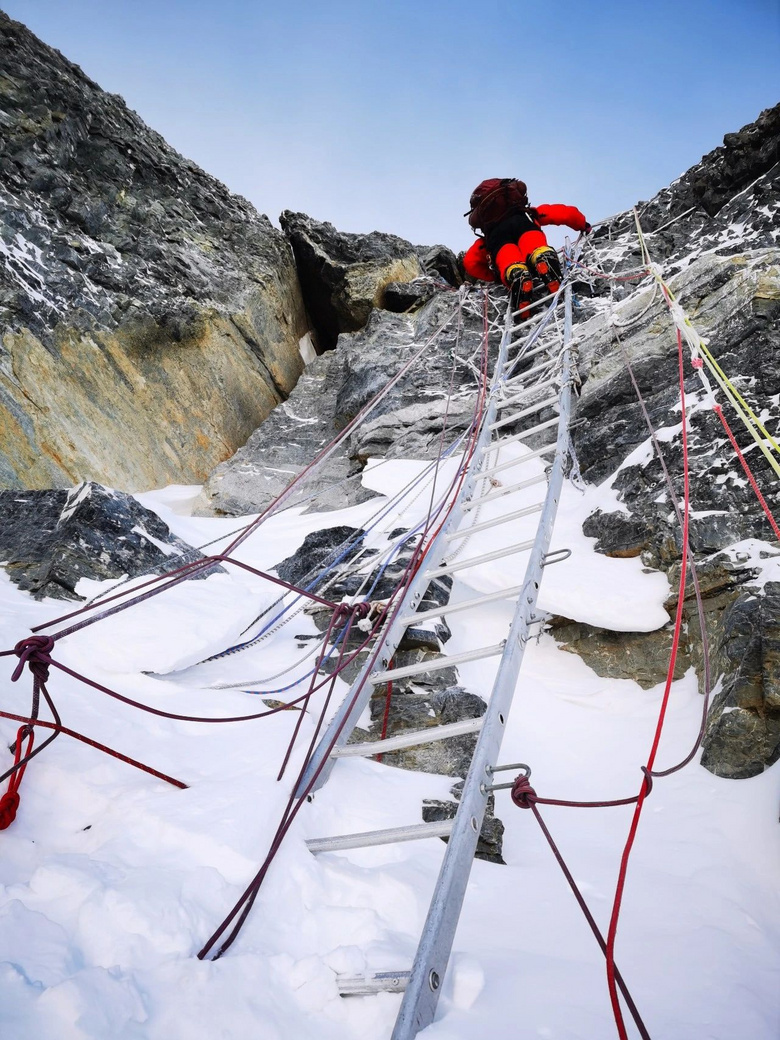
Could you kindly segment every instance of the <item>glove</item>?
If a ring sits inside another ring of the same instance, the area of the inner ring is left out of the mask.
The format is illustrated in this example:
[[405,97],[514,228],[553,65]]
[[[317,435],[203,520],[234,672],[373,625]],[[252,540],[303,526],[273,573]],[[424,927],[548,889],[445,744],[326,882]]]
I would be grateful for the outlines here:
[[586,222],[582,232],[583,234],[587,234],[591,232],[592,230],[592,226],[590,223]]

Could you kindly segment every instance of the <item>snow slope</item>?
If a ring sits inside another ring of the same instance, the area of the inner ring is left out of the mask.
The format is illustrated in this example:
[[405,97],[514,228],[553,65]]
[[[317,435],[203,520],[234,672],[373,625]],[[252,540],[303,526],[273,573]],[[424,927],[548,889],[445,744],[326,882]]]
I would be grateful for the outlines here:
[[[66,723],[187,782],[181,791],[62,736],[29,766],[17,821],[1,835],[2,926],[0,937],[0,1017],[7,1040],[305,1040],[379,1040],[389,1037],[400,999],[394,995],[341,999],[334,974],[409,967],[445,846],[439,839],[314,857],[304,847],[304,838],[418,822],[422,797],[447,797],[451,779],[397,770],[370,761],[346,760],[294,824],[236,945],[218,962],[200,962],[194,955],[236,899],[264,857],[300,757],[280,784],[274,778],[298,713],[290,711],[242,724],[197,725],[141,714],[53,670],[49,686]],[[778,766],[751,780],[724,781],[694,765],[654,785],[632,856],[616,958],[652,1036],[666,1040],[775,1040],[780,1022],[776,977],[780,962]],[[593,1040],[614,1035],[602,957],[534,821],[500,793],[496,812],[505,821],[505,867],[476,861],[436,1021],[423,1036],[438,1040],[481,1040],[486,1036]],[[65,639],[55,649],[56,658],[112,688],[168,710],[215,716],[260,711],[261,698],[215,684],[250,680],[254,688],[275,688],[308,670],[295,636],[316,632],[310,617],[301,612],[274,637],[245,652],[200,667],[195,662],[230,643],[277,593],[257,578],[235,570],[185,585]],[[600,677],[544,634],[528,648],[502,752],[503,761],[528,761],[537,793],[551,797],[612,798],[637,793],[662,691]],[[540,606],[617,630],[651,630],[665,623],[666,578],[642,571],[639,561],[601,558],[581,532],[581,519],[597,504],[614,509],[606,487],[581,493],[567,486],[552,545],[572,549],[572,558],[547,570]],[[543,814],[601,926],[605,927],[631,807],[601,810],[545,809]],[[307,532],[326,526],[366,523],[377,511],[377,500],[323,516],[290,510],[268,520],[238,553],[251,565],[268,569],[296,549]],[[196,519],[187,514],[197,488],[173,488],[138,496],[186,540],[198,545],[241,526],[233,519]],[[692,673],[675,684],[658,766],[671,764],[686,753],[698,729],[701,702]],[[10,648],[34,626],[63,612],[61,603],[31,601],[0,574],[0,647]],[[448,653],[502,639],[512,612],[509,601],[452,617]],[[506,565],[468,570],[453,592],[458,599],[494,590],[513,578]],[[416,462],[395,462],[367,471],[366,483],[388,494],[420,471]],[[487,696],[496,663],[477,662],[459,669],[462,683]],[[29,675],[12,687],[5,678],[3,707],[25,713],[29,704]],[[385,525],[414,522],[427,506],[423,495]],[[0,732],[7,746],[17,727],[3,719]],[[468,543],[469,556],[485,549],[478,534]],[[531,536],[517,526],[512,540]]]

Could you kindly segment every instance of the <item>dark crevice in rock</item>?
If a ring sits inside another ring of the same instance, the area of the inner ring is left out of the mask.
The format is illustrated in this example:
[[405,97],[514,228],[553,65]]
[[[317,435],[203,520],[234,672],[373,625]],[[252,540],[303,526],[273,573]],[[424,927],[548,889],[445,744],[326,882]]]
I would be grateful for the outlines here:
[[354,332],[364,327],[374,307],[382,306],[384,287],[392,282],[410,280],[422,274],[423,270],[413,245],[396,236],[379,232],[363,235],[339,232],[329,223],[315,221],[306,215],[285,210],[280,217],[280,223],[292,246],[305,303],[316,333],[317,347],[320,352],[334,349],[339,335],[344,332]]

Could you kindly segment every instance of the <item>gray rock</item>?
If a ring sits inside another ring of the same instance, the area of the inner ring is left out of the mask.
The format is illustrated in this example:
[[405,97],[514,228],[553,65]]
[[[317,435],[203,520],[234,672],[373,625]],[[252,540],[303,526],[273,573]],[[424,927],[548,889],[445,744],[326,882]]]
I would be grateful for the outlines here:
[[[453,318],[426,353],[318,470],[312,481],[303,485],[291,502],[311,501],[315,509],[342,508],[373,496],[360,485],[360,473],[369,453],[432,459],[438,453],[445,424],[447,443],[469,426],[473,414],[478,380],[470,359],[478,352],[482,334],[482,315],[465,308],[460,332],[457,323],[457,301],[450,292],[438,294],[411,315],[398,315],[374,309],[365,330],[340,336],[338,346],[309,365],[290,398],[276,410],[231,459],[217,467],[204,486],[198,510],[205,515],[240,515],[265,509],[289,482],[358,414],[449,317]],[[491,338],[492,357],[498,344]],[[446,404],[451,387],[453,396]]]
[[[780,105],[737,133],[639,210],[653,261],[661,263],[673,292],[743,396],[772,431],[780,427],[780,209],[778,149]],[[676,336],[662,300],[628,282],[612,286],[593,278],[575,313],[584,380],[574,437],[583,477],[595,483],[608,479],[628,512],[596,512],[584,523],[585,534],[597,538],[597,550],[616,556],[640,555],[646,565],[667,570],[673,589],[678,583],[681,536],[657,459],[648,451],[629,465],[627,455],[647,442],[647,432],[613,328],[607,323],[607,296],[614,295],[623,346],[631,361],[655,428],[667,430],[662,447],[679,500],[683,496]],[[773,633],[776,596],[769,590],[744,592],[757,574],[722,551],[744,538],[774,539],[765,515],[749,487],[719,421],[703,399],[698,380],[686,359],[685,387],[689,405],[700,404],[690,414],[689,437],[692,501],[690,540],[702,586],[714,681],[720,678],[723,687],[710,712],[702,764],[722,776],[754,776],[778,757],[778,723],[770,691],[774,684]],[[668,659],[670,629],[648,634],[610,633],[556,619],[556,634],[601,674],[636,678],[645,686],[663,680]],[[632,214],[622,215],[595,233],[594,243],[608,270],[620,272],[641,264]],[[726,413],[774,514],[780,507],[780,487],[772,470],[726,405]],[[678,673],[690,663],[703,672],[699,623],[689,584]]]
[[232,454],[293,387],[303,366],[298,343],[308,328],[291,250],[284,236],[246,202],[170,147],[116,96],[105,93],[78,68],[0,12],[0,48],[3,56],[0,98],[0,487],[67,487],[87,477],[133,489],[202,481],[218,462]]
[[318,574],[325,568],[334,563],[340,555],[354,555],[354,547],[349,554],[349,547],[359,545],[359,537],[365,533],[360,529],[343,525],[337,527],[320,529],[307,535],[299,548],[294,554],[277,564],[275,569],[281,579],[299,587],[310,578]]
[[421,246],[415,247],[416,252],[425,271],[431,276],[436,276],[448,285],[456,288],[464,282],[464,274],[461,262],[454,252],[446,246],[439,244],[431,247]]
[[373,308],[382,306],[385,287],[390,283],[410,281],[424,273],[414,248],[410,243],[393,235],[377,232],[363,235],[339,232],[330,224],[317,221],[304,214],[285,210],[280,217],[280,223],[291,244],[296,261],[307,310],[316,331],[318,351],[334,349],[340,333],[357,331],[365,325]]
[[756,775],[780,759],[780,583],[768,583],[760,596],[748,591],[740,595],[724,613],[716,648],[717,667],[723,678],[723,689],[713,702],[708,719],[702,764],[716,775],[739,779]]
[[[76,583],[83,577],[99,580],[149,573],[161,574],[203,557],[201,553],[173,535],[161,518],[128,495],[90,482],[68,490],[0,491],[0,559],[13,582],[36,598],[84,599],[75,592]],[[222,568],[213,565],[197,575],[202,578]]]
[[432,297],[437,292],[437,284],[430,278],[420,278],[407,283],[392,282],[385,286],[382,305],[384,309],[396,313],[404,313],[420,306]]
[[[747,247],[751,249],[776,246],[779,240],[778,211],[780,196],[780,167],[777,150],[780,133],[780,104],[762,112],[756,121],[725,137],[723,143],[651,200],[637,205],[643,227],[650,235],[648,242],[655,259],[682,265],[694,253],[716,250],[721,255],[739,255]],[[632,211],[628,211],[595,231],[594,241],[608,252],[616,270],[636,266],[640,259],[634,231]]]
[[[482,717],[486,708],[485,701],[458,685],[451,685],[432,692],[416,693],[407,688],[391,695],[388,718],[387,737],[409,730],[417,730]],[[448,738],[413,747],[385,753],[383,759],[384,763],[402,768],[457,777],[465,777],[478,738],[475,734]],[[367,731],[362,731],[362,739],[375,740],[380,737],[387,702],[386,691],[382,690],[371,699],[372,727]],[[415,686],[425,688],[426,680],[424,676]]]
[[[495,804],[494,796],[490,794],[475,853],[475,858],[501,864],[505,863],[502,853],[504,826],[501,820],[494,816]],[[454,819],[462,792],[463,783],[458,783],[451,789],[453,801],[424,800],[422,813],[424,822],[431,822]],[[440,839],[447,844],[449,838]]]

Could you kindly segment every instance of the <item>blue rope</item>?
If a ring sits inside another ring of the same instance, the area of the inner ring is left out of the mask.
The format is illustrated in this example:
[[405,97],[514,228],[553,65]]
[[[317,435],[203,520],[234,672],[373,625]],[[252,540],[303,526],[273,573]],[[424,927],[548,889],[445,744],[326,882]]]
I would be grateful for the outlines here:
[[[303,592],[311,591],[336,568],[339,563],[358,546],[375,527],[425,478],[436,463],[431,463],[399,497],[391,499],[387,506],[378,514],[375,520],[369,527],[347,542],[345,548],[304,588]],[[298,595],[268,622],[254,637],[234,645],[205,659],[198,663],[202,664],[221,659],[249,648],[257,643],[303,596]],[[364,598],[368,599],[382,576],[405,542],[424,525],[425,521],[421,521],[410,531],[405,533],[394,546],[393,550]],[[443,460],[453,454],[462,438],[458,438],[442,455]]]
[[[267,695],[287,692],[315,674],[320,669],[316,667],[311,669],[298,679],[284,687],[273,690],[252,690],[246,689],[241,692],[254,695]],[[328,661],[335,651],[342,640],[346,631],[346,622],[336,637],[331,647],[322,660],[321,665]]]

